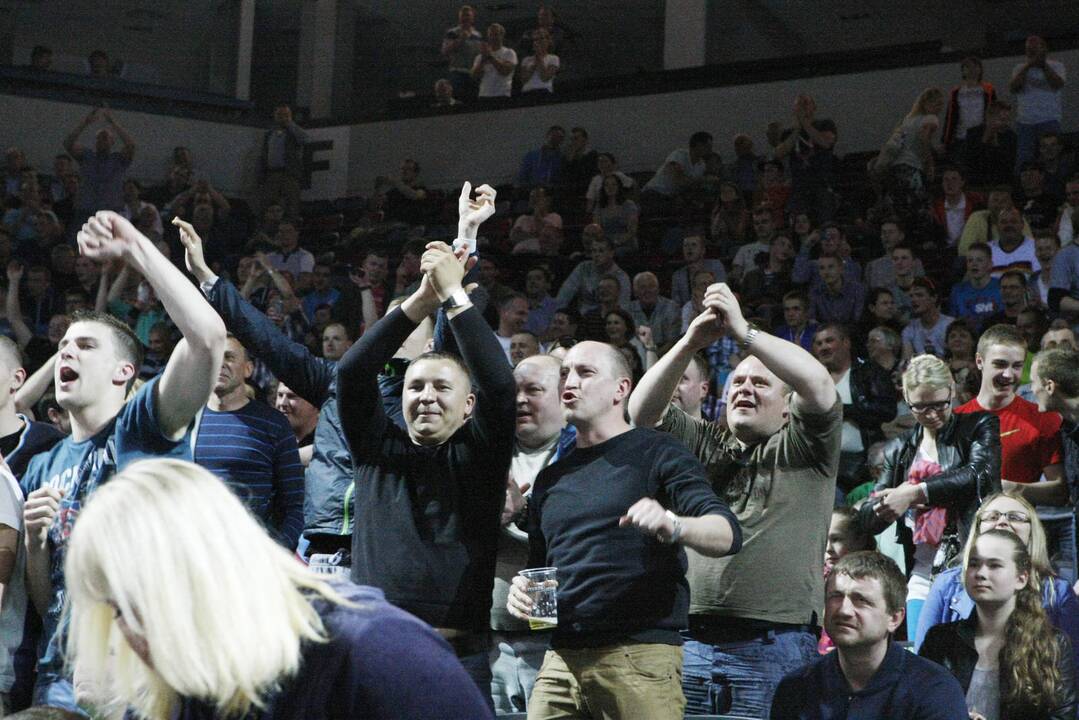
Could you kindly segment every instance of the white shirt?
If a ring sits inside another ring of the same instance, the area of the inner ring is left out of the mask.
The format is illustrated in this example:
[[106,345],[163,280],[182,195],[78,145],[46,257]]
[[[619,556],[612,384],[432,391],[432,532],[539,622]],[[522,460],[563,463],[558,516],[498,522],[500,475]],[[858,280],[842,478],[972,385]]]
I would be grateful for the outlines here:
[[[527,92],[533,90],[545,89],[553,93],[553,85],[554,75],[550,80],[544,81],[541,77],[538,67],[526,83],[522,85],[521,92]],[[544,66],[559,68],[560,64],[559,56],[548,54],[544,59]],[[522,68],[531,67],[535,65],[537,60],[536,56],[528,56],[521,61]]]
[[667,167],[671,162],[680,165],[687,178],[698,178],[703,177],[706,167],[704,160],[699,160],[695,163],[691,161],[690,152],[686,147],[672,151],[654,176],[646,184],[643,189],[652,191],[669,196],[674,195],[677,191],[677,187]]
[[1023,271],[1028,277],[1033,273],[1039,272],[1041,268],[1035,252],[1035,240],[1031,237],[1026,237],[1020,245],[1010,252],[1004,251],[1000,246],[999,241],[992,241],[990,245],[993,265],[992,276],[998,278],[1007,270],[1014,268]]
[[5,525],[17,531],[19,535],[16,541],[14,570],[11,579],[5,587],[0,608],[0,692],[9,693],[15,678],[12,659],[23,638],[23,626],[27,605],[27,593],[25,589],[25,547],[23,537],[23,496],[18,483],[5,463],[0,462],[0,525]]
[[[1040,68],[1030,68],[1026,73],[1023,88],[1016,94],[1017,106],[1017,121],[1021,124],[1029,125],[1052,121],[1060,121],[1062,117],[1061,93],[1059,89],[1052,89],[1049,85],[1044,71]],[[1050,59],[1046,63],[1061,79],[1066,81],[1066,71],[1063,63]],[[1013,68],[1012,78],[1016,77],[1023,66],[1021,62]]]
[[955,246],[959,240],[966,222],[966,202],[965,194],[961,194],[959,202],[954,205],[949,205],[945,198],[944,205],[949,241],[949,246]]
[[511,338],[507,337],[503,337],[496,332],[496,337],[504,352],[507,360],[512,364],[512,360],[510,354]]
[[954,137],[958,140],[965,140],[968,129],[982,124],[984,120],[985,98],[984,89],[980,85],[960,88],[957,94],[958,110],[958,115]]
[[[483,55],[478,55],[475,61],[477,64],[482,63],[483,72],[479,85],[478,97],[509,97],[511,93],[514,72],[503,75],[499,73],[492,63],[483,63]],[[490,53],[501,62],[509,62],[516,67],[517,57],[515,51],[507,47],[503,47]]]
[[[841,452],[860,452],[864,450],[860,430],[851,421],[844,419],[842,424],[841,447]],[[850,367],[836,384],[836,388],[843,404],[849,406],[852,402],[852,397],[850,383]]]
[[1072,213],[1076,210],[1069,205],[1065,204],[1061,211],[1058,228],[1058,236],[1062,248],[1066,246],[1074,240],[1074,229],[1072,219]]

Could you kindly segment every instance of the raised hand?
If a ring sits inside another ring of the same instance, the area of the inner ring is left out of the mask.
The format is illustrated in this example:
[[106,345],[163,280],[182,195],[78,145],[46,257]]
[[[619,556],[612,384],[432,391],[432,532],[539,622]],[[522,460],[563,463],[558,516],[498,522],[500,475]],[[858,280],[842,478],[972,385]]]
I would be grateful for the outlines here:
[[738,301],[733,292],[726,283],[715,283],[706,290],[704,304],[706,308],[714,310],[721,319],[722,323],[736,340],[740,341],[744,339],[749,327],[743,315]]
[[7,266],[7,276],[10,284],[17,285],[21,280],[23,276],[25,268],[21,262],[17,260],[11,260]]
[[711,308],[707,308],[691,322],[686,334],[686,341],[691,349],[696,352],[709,346],[724,336],[726,330],[718,313]]
[[654,346],[654,341],[651,327],[645,325],[637,326],[636,333],[636,337],[646,349],[653,348]]
[[77,236],[80,253],[102,264],[118,258],[125,259],[139,242],[148,242],[147,238],[124,217],[112,211],[99,211],[88,219]]
[[467,249],[461,248],[456,254],[447,244],[440,242],[431,242],[426,246],[426,250],[421,258],[421,270],[440,300],[444,301],[461,287],[466,268],[467,254]]
[[187,269],[193,274],[200,283],[206,281],[212,276],[212,272],[205,260],[202,240],[191,224],[174,216],[171,223],[179,229],[180,238],[185,250],[185,260]]
[[466,181],[463,186],[459,201],[459,233],[464,237],[473,238],[479,226],[495,213],[495,205],[496,191],[488,185],[482,185],[476,189],[476,199],[472,200],[472,185]]

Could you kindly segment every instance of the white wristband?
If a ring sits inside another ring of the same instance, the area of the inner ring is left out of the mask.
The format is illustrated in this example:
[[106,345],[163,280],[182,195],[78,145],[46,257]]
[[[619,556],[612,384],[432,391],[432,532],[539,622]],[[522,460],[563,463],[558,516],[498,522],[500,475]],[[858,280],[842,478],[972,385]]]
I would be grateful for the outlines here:
[[669,510],[664,511],[674,526],[670,537],[666,542],[669,544],[674,544],[678,542],[681,536],[683,529],[683,525],[679,517]]
[[459,237],[453,241],[453,249],[456,251],[463,247],[468,247],[468,254],[471,255],[475,253],[477,248],[477,241],[475,238]]

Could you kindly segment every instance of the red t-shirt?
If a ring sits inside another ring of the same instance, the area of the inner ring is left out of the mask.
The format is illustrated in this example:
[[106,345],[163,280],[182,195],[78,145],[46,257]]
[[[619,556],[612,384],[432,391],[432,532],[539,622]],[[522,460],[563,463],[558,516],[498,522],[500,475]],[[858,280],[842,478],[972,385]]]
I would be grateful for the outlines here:
[[[1041,413],[1035,404],[1017,396],[1001,410],[990,411],[999,418],[1001,445],[1001,478],[1018,483],[1033,483],[1039,480],[1045,467],[1063,462],[1062,446],[1059,432],[1062,422],[1061,416],[1054,412]],[[970,413],[985,410],[975,397],[965,404],[955,409],[956,413]]]

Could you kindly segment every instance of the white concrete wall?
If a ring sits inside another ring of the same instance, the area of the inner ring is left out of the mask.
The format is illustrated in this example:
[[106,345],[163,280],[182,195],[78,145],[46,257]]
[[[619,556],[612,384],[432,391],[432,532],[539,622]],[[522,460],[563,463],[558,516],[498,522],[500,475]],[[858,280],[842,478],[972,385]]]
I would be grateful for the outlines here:
[[[540,144],[547,125],[584,126],[590,131],[594,148],[614,152],[625,170],[656,169],[671,149],[682,146],[693,131],[706,130],[716,135],[718,151],[727,159],[732,155],[731,140],[737,132],[749,132],[760,150],[766,147],[764,135],[768,121],[788,119],[795,94],[806,91],[817,98],[820,116],[833,118],[839,125],[838,153],[878,148],[924,87],[934,84],[949,87],[959,74],[953,62],[938,65],[635,97],[344,126],[310,131],[314,140],[332,140],[333,146],[314,155],[329,168],[313,172],[307,198],[327,198],[370,192],[375,175],[395,173],[404,157],[414,157],[423,165],[422,176],[430,186],[454,187],[462,181],[501,183],[513,180],[521,155]],[[140,144],[132,174],[152,183],[162,178],[173,145],[191,145],[199,165],[222,191],[244,196],[251,190],[262,129],[131,112],[115,113]],[[35,166],[48,169],[66,133],[88,112],[88,106],[0,95],[0,144],[22,146]],[[1065,130],[1079,129],[1079,51],[1056,54],[1074,75],[1064,90]],[[1003,96],[1016,57],[986,61],[986,78],[1002,89]]]

